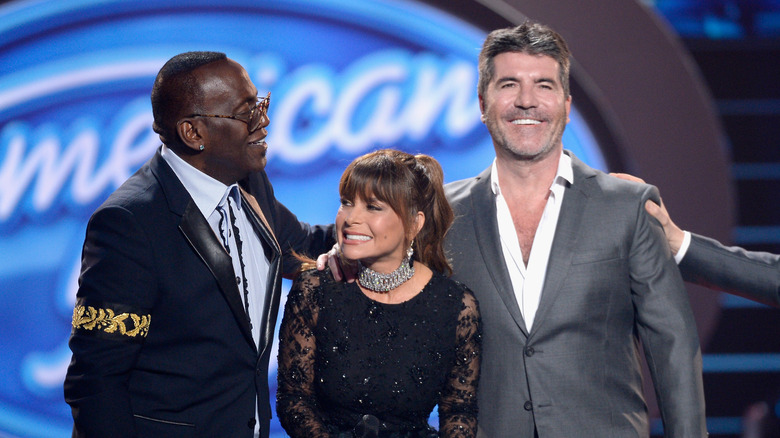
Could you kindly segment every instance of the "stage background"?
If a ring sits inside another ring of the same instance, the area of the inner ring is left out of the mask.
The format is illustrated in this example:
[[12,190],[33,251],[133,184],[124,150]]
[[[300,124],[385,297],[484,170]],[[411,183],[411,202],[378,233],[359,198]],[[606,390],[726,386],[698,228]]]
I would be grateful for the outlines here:
[[[244,0],[203,1],[41,0],[0,3],[0,315],[0,437],[70,437],[70,412],[62,397],[62,380],[70,355],[67,344],[85,224],[92,211],[152,154],[160,143],[151,129],[149,94],[155,73],[169,57],[187,50],[219,50],[243,65],[260,91],[272,90],[268,172],[279,199],[302,219],[314,223],[332,222],[338,204],[337,179],[353,157],[383,146],[431,154],[442,163],[447,182],[471,176],[491,165],[492,145],[479,117],[476,90],[476,56],[488,30],[521,22],[527,16],[552,25],[567,38],[575,56],[572,72],[574,111],[563,144],[595,168],[632,172],[659,186],[676,222],[689,229],[752,248],[780,252],[780,213],[777,204],[780,169],[780,92],[776,91],[780,6],[771,1],[662,1],[645,3],[623,0],[535,2],[531,1],[442,1],[289,0],[266,2]],[[746,409],[768,408],[763,421],[776,419],[780,410],[780,342],[777,310],[691,286],[690,291],[703,344],[709,427],[712,437],[735,437],[759,423],[743,419]],[[274,422],[274,435],[285,436]],[[275,389],[274,371],[268,380]]]

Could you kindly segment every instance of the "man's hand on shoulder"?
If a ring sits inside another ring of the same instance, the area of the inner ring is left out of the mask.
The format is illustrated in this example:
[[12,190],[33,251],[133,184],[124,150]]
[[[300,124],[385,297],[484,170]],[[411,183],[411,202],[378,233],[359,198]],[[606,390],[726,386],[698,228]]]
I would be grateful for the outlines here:
[[[646,201],[645,208],[650,215],[657,219],[662,226],[673,254],[676,255],[680,249],[684,239],[684,231],[677,226],[671,219],[665,206],[662,199],[660,205],[650,200]],[[629,174],[621,173],[609,173],[611,175],[624,180],[632,181],[642,183],[646,182],[642,179]]]
[[317,258],[316,265],[318,270],[324,270],[326,265],[330,267],[334,280],[339,281],[345,281],[349,283],[354,282],[356,278],[358,270],[358,264],[357,262],[346,259],[340,251],[341,250],[337,242],[327,253],[321,255]]

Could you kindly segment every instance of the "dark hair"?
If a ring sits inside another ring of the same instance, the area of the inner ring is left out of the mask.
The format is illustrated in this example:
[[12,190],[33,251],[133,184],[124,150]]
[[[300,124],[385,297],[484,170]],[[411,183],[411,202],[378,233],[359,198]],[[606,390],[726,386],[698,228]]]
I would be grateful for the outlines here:
[[479,56],[479,74],[478,91],[480,95],[484,95],[488,84],[493,79],[494,71],[494,58],[502,53],[511,52],[519,52],[534,55],[542,55],[551,57],[558,63],[560,74],[559,78],[566,98],[570,93],[569,79],[570,69],[570,51],[563,37],[548,26],[534,22],[528,21],[518,26],[517,27],[494,30],[487,36]]
[[411,236],[415,215],[421,210],[425,216],[423,227],[414,239],[414,260],[418,260],[432,269],[450,276],[452,269],[444,254],[443,240],[453,221],[454,215],[444,193],[442,168],[434,158],[424,154],[413,155],[397,150],[383,149],[358,157],[346,168],[340,180],[339,193],[343,199],[353,200],[357,198],[367,200],[373,197],[388,204],[401,218],[407,236]]
[[180,145],[180,139],[176,132],[175,126],[179,119],[185,116],[182,111],[194,111],[202,102],[203,94],[199,83],[193,73],[197,68],[216,61],[227,59],[226,54],[219,52],[195,51],[178,54],[167,61],[159,71],[154,83],[151,95],[152,110],[154,119],[153,128],[166,145],[175,147]]

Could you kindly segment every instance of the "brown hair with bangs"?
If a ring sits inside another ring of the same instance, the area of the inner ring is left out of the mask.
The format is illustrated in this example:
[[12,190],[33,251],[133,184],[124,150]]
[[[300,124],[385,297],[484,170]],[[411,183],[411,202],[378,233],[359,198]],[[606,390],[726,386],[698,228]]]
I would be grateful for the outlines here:
[[381,149],[356,158],[345,170],[340,180],[339,193],[342,199],[354,201],[357,197],[365,201],[374,198],[388,204],[401,219],[406,233],[407,242],[411,242],[414,219],[418,211],[422,211],[425,216],[423,227],[414,239],[414,250],[413,260],[417,260],[434,270],[447,275],[451,275],[452,269],[444,254],[443,240],[454,219],[453,212],[444,194],[442,169],[438,162],[430,156],[422,154],[414,155],[391,149]]

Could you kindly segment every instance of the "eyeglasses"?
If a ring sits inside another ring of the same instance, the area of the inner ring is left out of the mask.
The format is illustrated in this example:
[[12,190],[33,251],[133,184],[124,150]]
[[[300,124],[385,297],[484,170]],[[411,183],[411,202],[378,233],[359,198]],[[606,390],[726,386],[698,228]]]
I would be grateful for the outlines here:
[[258,99],[256,105],[246,113],[247,112],[234,115],[197,114],[193,114],[188,117],[200,117],[223,118],[238,120],[247,124],[247,129],[250,134],[256,131],[260,126],[263,118],[267,116],[267,112],[270,104],[270,100],[271,92],[269,91],[266,97],[261,99]]

